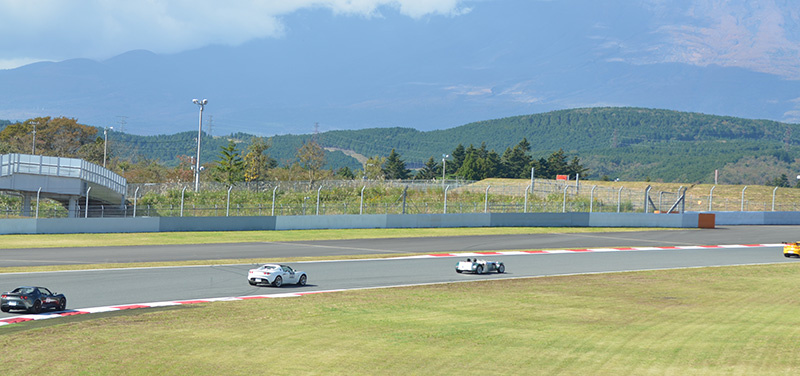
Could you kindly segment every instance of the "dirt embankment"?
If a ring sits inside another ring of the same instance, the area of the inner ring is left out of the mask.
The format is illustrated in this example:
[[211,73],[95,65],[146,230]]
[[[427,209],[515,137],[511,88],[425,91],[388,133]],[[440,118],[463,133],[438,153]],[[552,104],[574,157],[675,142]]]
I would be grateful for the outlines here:
[[330,151],[340,151],[347,155],[352,157],[356,159],[360,163],[363,165],[367,164],[366,163],[368,158],[366,156],[356,153],[355,151],[342,149],[340,148],[328,147],[324,147],[325,150]]

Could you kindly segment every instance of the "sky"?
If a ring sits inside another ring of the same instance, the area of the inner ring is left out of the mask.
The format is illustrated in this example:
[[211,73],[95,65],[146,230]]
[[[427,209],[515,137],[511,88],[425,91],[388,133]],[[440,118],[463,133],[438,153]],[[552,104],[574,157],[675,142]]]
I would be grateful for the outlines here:
[[[487,2],[506,2],[513,7],[514,1],[506,0],[249,0],[222,2],[215,0],[126,1],[116,0],[0,0],[0,69],[9,69],[40,61],[60,61],[73,58],[106,59],[131,50],[143,49],[158,53],[176,53],[210,45],[239,45],[253,40],[284,37],[291,31],[284,18],[300,11],[325,9],[340,23],[356,17],[380,23],[385,12],[396,12],[416,20],[434,17],[455,18],[474,12],[481,12],[481,4]],[[740,67],[800,80],[800,2],[780,0],[596,0],[608,3],[609,7],[641,8],[652,22],[645,31],[659,37],[657,44],[637,45],[635,36],[621,39],[603,35],[602,30],[616,25],[598,24],[598,44],[620,52],[614,59],[639,64],[674,62],[704,66],[712,64]],[[559,2],[580,4],[581,0],[525,0],[532,2]]]
[[286,34],[286,26],[281,18],[301,10],[314,9],[328,9],[333,17],[347,18],[356,17],[380,20],[382,11],[391,10],[414,19],[433,16],[454,17],[469,12],[470,8],[465,1],[453,0],[258,0],[222,2],[215,0],[173,0],[167,1],[145,0],[129,1],[107,0],[0,0],[0,69],[9,69],[40,61],[60,61],[73,58],[105,59],[132,50],[143,49],[158,53],[175,53],[210,45],[238,45],[255,39],[268,38],[280,38]]
[[[189,117],[195,108],[180,98],[209,95],[209,110],[220,130],[256,132],[262,128],[278,133],[320,121],[323,130],[379,126],[406,126],[422,129],[449,127],[473,121],[569,108],[600,106],[638,106],[795,122],[800,122],[800,95],[795,88],[800,81],[800,2],[789,0],[236,0],[227,2],[207,0],[134,1],[106,0],[0,0],[0,82],[19,89],[0,96],[0,119],[19,119],[47,115],[71,116],[89,122],[106,124],[121,116],[148,125]],[[27,65],[43,61],[62,62],[57,69]],[[121,59],[136,67],[108,73]],[[71,63],[70,59],[88,59],[105,64]],[[270,114],[263,124],[257,121],[261,112]],[[168,70],[170,63],[181,67],[178,72]],[[59,91],[46,87],[55,82]],[[122,81],[137,74],[132,83]],[[137,53],[148,50],[158,56]]]

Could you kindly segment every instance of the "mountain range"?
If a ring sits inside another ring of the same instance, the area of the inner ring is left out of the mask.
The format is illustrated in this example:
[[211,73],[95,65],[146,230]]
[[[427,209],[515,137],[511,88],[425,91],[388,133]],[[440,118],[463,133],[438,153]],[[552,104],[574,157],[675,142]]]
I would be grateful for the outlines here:
[[22,120],[39,116],[64,116],[76,118],[82,123],[140,135],[171,134],[198,129],[198,108],[190,100],[208,98],[203,121],[204,131],[216,136],[242,133],[266,136],[358,129],[402,127],[426,131],[448,129],[472,122],[575,108],[617,106],[654,108],[793,123],[800,119],[800,62],[797,45],[800,19],[791,3],[772,0],[758,2],[698,0],[628,2],[583,0],[563,1],[502,0],[470,2],[471,11],[457,16],[410,18],[386,10],[374,18],[351,17],[345,20],[323,9],[305,9],[282,18],[287,30],[282,37],[255,39],[236,45],[213,45],[182,52],[158,54],[138,49],[104,60],[76,59],[54,62],[40,62],[0,72],[0,119]]

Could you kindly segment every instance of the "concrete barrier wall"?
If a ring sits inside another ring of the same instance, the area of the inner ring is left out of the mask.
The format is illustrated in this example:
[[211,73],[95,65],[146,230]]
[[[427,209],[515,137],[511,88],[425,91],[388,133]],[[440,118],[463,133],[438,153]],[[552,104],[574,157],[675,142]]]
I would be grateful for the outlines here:
[[800,225],[800,212],[777,211],[775,212],[721,212],[707,212],[715,214],[716,220],[716,225]]
[[317,215],[295,216],[285,216],[275,217],[275,225],[274,230],[297,230],[320,229],[346,229],[385,228],[386,214],[371,214],[369,215]]
[[662,227],[685,228],[698,228],[698,223],[699,213],[669,214],[622,213],[592,213],[588,226],[591,227]]
[[25,218],[26,219],[8,219],[0,220],[0,234],[37,234],[37,220]]
[[431,214],[409,215],[395,214],[387,216],[385,228],[434,228],[457,227],[492,227],[490,214],[480,213],[465,213],[463,214]]
[[158,231],[163,232],[190,231],[251,231],[274,230],[276,222],[276,217],[266,216],[256,216],[254,217],[157,217],[159,224]]
[[[149,217],[127,218],[90,218],[0,219],[0,234],[110,233],[194,231],[302,230],[309,229],[408,228],[489,227],[650,227],[697,228],[699,213],[670,214],[618,213],[470,213],[466,214],[428,214],[412,215],[390,214],[355,215],[337,215],[222,217]],[[788,212],[763,213],[749,212],[744,216],[723,215],[726,224],[800,224],[800,213]]]
[[[159,232],[160,230],[158,218],[47,218],[43,219],[34,219],[34,228],[33,232],[25,232],[34,234],[93,233],[123,233],[146,232]],[[5,234],[5,221],[15,221],[13,220],[2,220],[0,223],[0,233]]]

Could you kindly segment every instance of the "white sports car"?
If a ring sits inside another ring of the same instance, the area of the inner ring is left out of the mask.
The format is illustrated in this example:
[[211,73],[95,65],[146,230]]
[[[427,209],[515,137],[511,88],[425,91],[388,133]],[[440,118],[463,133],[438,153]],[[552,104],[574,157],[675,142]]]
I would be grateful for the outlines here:
[[505,273],[505,267],[503,262],[497,261],[490,261],[474,259],[472,260],[468,259],[465,261],[461,261],[456,264],[456,273],[468,272],[472,272],[478,274],[488,273],[493,271],[497,271],[499,273]]
[[307,276],[305,272],[293,270],[290,266],[279,264],[265,264],[258,268],[249,270],[247,279],[250,285],[270,285],[278,287],[286,283],[301,285],[306,285],[307,281]]

